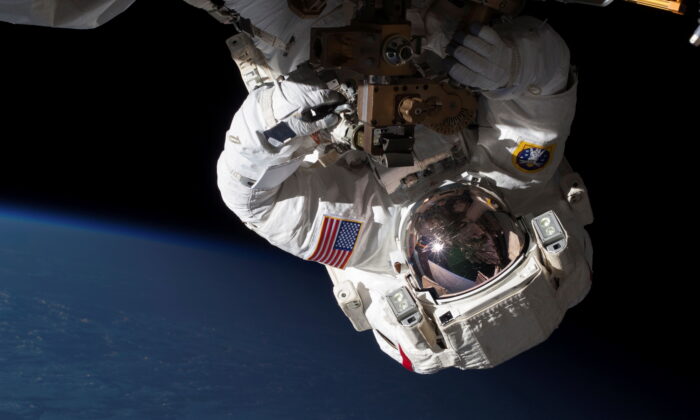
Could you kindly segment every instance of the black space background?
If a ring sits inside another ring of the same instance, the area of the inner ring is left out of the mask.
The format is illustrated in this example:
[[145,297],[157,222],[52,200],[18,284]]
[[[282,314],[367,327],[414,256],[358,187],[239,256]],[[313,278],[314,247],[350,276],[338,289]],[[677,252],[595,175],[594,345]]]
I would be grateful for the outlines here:
[[[0,206],[21,206],[44,212],[59,211],[134,225],[195,233],[259,247],[266,243],[243,227],[223,205],[216,187],[215,164],[232,116],[246,94],[223,40],[235,32],[182,1],[138,1],[126,12],[101,28],[87,32],[0,24],[0,105]],[[691,4],[685,18],[619,1],[605,9],[555,3],[529,5],[530,13],[548,21],[568,42],[580,76],[578,112],[567,148],[568,158],[587,183],[597,220],[590,228],[595,250],[594,288],[588,298],[567,316],[568,326],[601,338],[608,348],[582,346],[580,351],[626,353],[661,378],[674,378],[687,390],[697,389],[697,297],[693,292],[698,278],[696,178],[698,140],[700,51],[687,43],[696,24],[697,3]]]

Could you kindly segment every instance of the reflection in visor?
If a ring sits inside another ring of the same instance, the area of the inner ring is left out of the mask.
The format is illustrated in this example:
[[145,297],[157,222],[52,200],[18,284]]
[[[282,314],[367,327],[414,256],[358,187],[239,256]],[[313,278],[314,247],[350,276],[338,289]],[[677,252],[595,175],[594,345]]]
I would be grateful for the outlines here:
[[439,296],[461,292],[477,287],[495,277],[515,260],[521,253],[525,244],[525,237],[511,216],[501,209],[502,205],[499,200],[485,191],[475,187],[461,186],[457,188],[439,192],[433,195],[416,209],[408,226],[408,254],[411,267],[424,288],[434,288]]

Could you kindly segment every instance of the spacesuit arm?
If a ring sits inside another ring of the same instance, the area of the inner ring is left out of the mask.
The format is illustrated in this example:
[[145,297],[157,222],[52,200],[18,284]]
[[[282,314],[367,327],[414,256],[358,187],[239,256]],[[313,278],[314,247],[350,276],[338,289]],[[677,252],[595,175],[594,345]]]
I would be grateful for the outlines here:
[[[280,185],[270,190],[262,190],[246,187],[229,175],[231,169],[228,163],[230,150],[223,152],[218,163],[218,184],[225,203],[246,225],[274,245],[299,257],[342,268],[353,266],[372,271],[386,270],[388,253],[380,248],[390,242],[382,239],[393,233],[393,208],[386,194],[367,165],[356,167],[341,163],[330,167],[300,168]],[[349,253],[338,258],[348,257],[347,261],[343,260],[338,261],[324,260],[321,255],[314,255],[322,244],[322,238],[332,240],[332,233],[325,227],[329,222],[329,218],[348,222],[359,230],[349,232]]]
[[555,173],[564,156],[564,148],[575,112],[576,98],[576,77],[570,72],[569,51],[565,42],[549,25],[534,18],[524,17],[515,20],[514,23],[496,28],[498,33],[513,50],[514,75],[510,82],[502,88],[484,92],[480,98],[479,129],[479,140],[472,153],[472,163],[486,175],[496,180],[500,187],[511,189],[523,189],[546,183]]
[[[308,135],[336,121],[322,120],[302,126],[294,119],[300,109],[320,104],[328,99],[326,91],[285,81],[276,86],[254,90],[235,115],[217,166],[218,185],[225,203],[247,226],[276,246],[299,257],[339,267],[358,266],[371,270],[375,260],[385,262],[386,253],[380,252],[378,237],[391,229],[389,199],[367,164],[354,166],[341,159],[338,164],[328,167],[301,167],[302,159],[317,146]],[[296,133],[294,137],[272,146],[265,133],[281,130],[266,128],[288,122]],[[338,245],[341,249],[334,249],[336,235],[339,239]],[[265,121],[266,115],[275,121]],[[264,111],[267,106],[272,112]]]
[[74,0],[70,1],[60,0],[17,0],[6,3],[0,4],[0,21],[21,24],[79,29],[89,29],[97,27],[105,23],[124,11],[132,4],[135,0]]

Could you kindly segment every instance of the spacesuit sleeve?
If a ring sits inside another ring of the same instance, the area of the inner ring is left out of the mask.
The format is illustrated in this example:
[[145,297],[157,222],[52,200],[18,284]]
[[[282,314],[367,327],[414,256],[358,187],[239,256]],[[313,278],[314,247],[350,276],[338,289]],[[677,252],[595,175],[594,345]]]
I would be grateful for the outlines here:
[[124,11],[132,4],[135,0],[16,0],[0,4],[0,21],[21,24],[78,29],[88,29],[97,27],[105,23]]
[[356,267],[375,272],[386,271],[388,250],[381,249],[392,242],[380,239],[393,235],[395,208],[367,164],[352,166],[341,159],[337,164],[327,167],[299,168],[280,185],[268,190],[250,188],[231,175],[236,171],[232,166],[237,160],[235,148],[226,147],[217,164],[218,185],[225,203],[248,227],[276,246],[299,257],[339,268]]
[[575,112],[576,98],[576,79],[570,70],[568,47],[562,38],[547,24],[533,18],[525,17],[517,19],[512,25],[499,29],[499,33],[514,46],[519,67],[526,75],[520,85],[484,93],[480,99],[479,128],[478,143],[472,153],[472,164],[484,174],[496,180],[499,186],[509,189],[529,188],[546,182],[552,177],[563,158],[565,144]]

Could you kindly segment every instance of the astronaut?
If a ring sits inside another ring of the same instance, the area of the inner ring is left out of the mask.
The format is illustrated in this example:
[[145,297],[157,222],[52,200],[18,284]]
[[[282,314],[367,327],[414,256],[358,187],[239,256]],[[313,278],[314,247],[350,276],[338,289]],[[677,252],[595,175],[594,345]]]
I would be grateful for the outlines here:
[[[442,135],[421,124],[415,127],[414,165],[388,169],[359,150],[350,150],[334,160],[325,159],[318,132],[336,136],[343,117],[333,112],[312,121],[302,117],[311,110],[341,104],[345,99],[338,91],[295,77],[298,67],[309,59],[310,28],[347,26],[353,16],[355,1],[332,0],[304,2],[322,9],[319,16],[304,19],[278,0],[185,0],[226,23],[244,19],[248,29],[228,42],[250,93],[234,116],[217,167],[218,185],[225,204],[250,228],[274,245],[301,258],[325,264],[333,284],[333,294],[356,331],[371,330],[383,351],[410,371],[429,374],[448,367],[467,369],[494,367],[545,340],[560,323],[566,310],[581,301],[589,290],[593,247],[583,226],[593,222],[585,184],[564,159],[564,148],[575,110],[577,78],[570,68],[568,46],[548,24],[525,17],[494,26],[470,26],[467,34],[457,31],[458,0],[414,0],[406,16],[423,38],[424,49],[441,58],[450,79],[479,91],[477,124],[452,135]],[[107,0],[91,3],[95,7],[58,11],[58,1],[18,1],[14,11],[0,10],[0,20],[74,27],[95,27],[127,7],[134,0]]]
[[240,68],[248,87],[255,85],[250,76],[268,81],[255,87],[235,114],[218,165],[218,184],[225,203],[246,225],[274,245],[301,258],[326,264],[338,303],[357,331],[372,330],[381,349],[412,372],[431,373],[450,366],[465,369],[493,367],[545,340],[559,324],[566,310],[580,301],[590,288],[591,244],[583,226],[593,221],[585,185],[562,156],[575,109],[576,77],[570,67],[567,45],[549,25],[531,18],[520,18],[497,27],[471,26],[469,34],[453,34],[455,28],[445,16],[452,6],[448,1],[419,2],[416,25],[426,29],[425,48],[445,58],[450,78],[480,91],[477,127],[447,137],[418,124],[415,135],[414,165],[407,168],[385,168],[359,151],[349,151],[331,165],[319,165],[314,132],[333,129],[340,117],[332,113],[313,122],[302,119],[304,111],[343,101],[338,92],[283,76],[308,59],[308,31],[311,27],[347,25],[351,16],[340,2],[329,1],[322,15],[312,19],[301,19],[285,8],[272,8],[272,0],[250,3],[226,2],[268,38],[251,40],[266,63],[257,72]]

